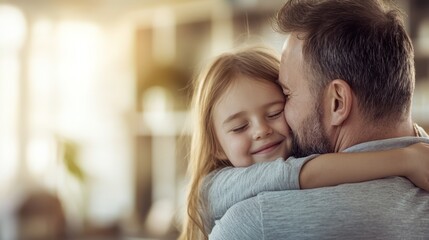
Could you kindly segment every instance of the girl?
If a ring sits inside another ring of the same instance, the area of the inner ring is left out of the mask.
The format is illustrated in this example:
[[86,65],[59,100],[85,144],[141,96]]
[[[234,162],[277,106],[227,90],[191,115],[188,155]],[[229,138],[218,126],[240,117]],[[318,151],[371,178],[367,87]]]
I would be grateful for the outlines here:
[[277,83],[279,66],[279,60],[274,54],[264,48],[250,48],[219,56],[200,76],[194,86],[193,105],[195,124],[192,137],[188,170],[191,177],[187,202],[187,218],[184,223],[181,239],[207,239],[216,219],[220,218],[230,206],[242,200],[252,197],[263,191],[290,190],[320,187],[371,180],[391,176],[405,176],[422,188],[429,189],[428,174],[429,170],[429,147],[423,144],[416,144],[406,148],[373,153],[342,153],[314,155],[303,158],[288,158],[291,154],[291,135],[283,113],[285,99],[281,89]]

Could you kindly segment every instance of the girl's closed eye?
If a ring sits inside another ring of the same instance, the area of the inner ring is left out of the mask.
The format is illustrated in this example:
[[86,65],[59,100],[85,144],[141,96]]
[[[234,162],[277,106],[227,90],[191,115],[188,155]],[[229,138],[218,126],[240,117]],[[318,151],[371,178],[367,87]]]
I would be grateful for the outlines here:
[[240,133],[247,129],[248,124],[246,123],[247,124],[243,124],[238,126],[231,129],[230,132],[236,133]]
[[268,115],[268,119],[276,119],[282,116],[284,110],[282,109],[277,111],[276,111]]

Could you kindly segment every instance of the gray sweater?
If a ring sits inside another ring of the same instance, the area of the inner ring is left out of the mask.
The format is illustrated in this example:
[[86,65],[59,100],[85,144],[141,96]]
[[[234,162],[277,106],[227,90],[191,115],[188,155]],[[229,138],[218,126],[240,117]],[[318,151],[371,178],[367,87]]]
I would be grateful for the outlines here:
[[[263,164],[263,179],[254,178],[251,182],[241,183],[241,179],[248,180],[244,173],[246,170],[241,169],[241,177],[235,178],[233,182],[227,180],[236,175],[232,171],[220,182],[221,177],[206,186],[213,187],[216,182],[229,185],[235,192],[229,191],[226,199],[217,197],[217,201],[211,201],[211,214],[216,220],[216,224],[210,235],[210,239],[354,239],[429,239],[429,193],[416,187],[406,179],[401,177],[395,177],[353,184],[343,184],[338,186],[307,190],[274,191],[286,189],[298,189],[300,184],[296,185],[298,171],[304,162],[313,157],[306,159],[292,159],[292,162],[277,160],[274,164]],[[402,147],[418,142],[429,142],[429,138],[403,137],[359,144],[348,149],[344,152],[358,152],[388,149]],[[287,172],[290,176],[282,180],[287,183],[283,185],[277,182],[277,186],[266,187],[265,180],[274,181],[279,167],[289,163],[292,167]],[[210,199],[215,195],[208,194]],[[277,163],[277,167],[269,168]],[[257,189],[262,193],[253,192]],[[238,202],[228,209],[234,202]],[[258,165],[254,169],[262,167]]]
[[314,158],[319,155],[313,155],[303,158],[298,158],[290,157],[286,162],[282,157],[272,162],[267,162],[257,163],[250,166],[237,168],[231,167],[224,168],[209,175],[205,180],[202,191],[208,205],[205,207],[206,211],[204,218],[205,228],[209,233],[215,224],[214,220],[220,219],[231,206],[243,200],[253,197],[262,192],[267,191],[294,190],[300,189],[299,182],[299,174],[302,167],[306,162]]

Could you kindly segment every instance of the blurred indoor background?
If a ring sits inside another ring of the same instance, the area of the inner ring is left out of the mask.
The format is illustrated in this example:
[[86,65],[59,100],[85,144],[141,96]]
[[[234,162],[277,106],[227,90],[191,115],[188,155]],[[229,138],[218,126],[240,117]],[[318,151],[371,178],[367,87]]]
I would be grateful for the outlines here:
[[[0,239],[177,239],[184,210],[187,133],[189,129],[186,124],[189,101],[189,84],[195,73],[208,58],[246,42],[259,42],[280,51],[285,37],[272,31],[271,18],[284,2],[275,0],[41,0],[0,0]],[[403,0],[397,2],[408,15],[406,25],[415,47],[416,75],[416,89],[413,105],[413,116],[417,123],[429,131],[429,0]]]

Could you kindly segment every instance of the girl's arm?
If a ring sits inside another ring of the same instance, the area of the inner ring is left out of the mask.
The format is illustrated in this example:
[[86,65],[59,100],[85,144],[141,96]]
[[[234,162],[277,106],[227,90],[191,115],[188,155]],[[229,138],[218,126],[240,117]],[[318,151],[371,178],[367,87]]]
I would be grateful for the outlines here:
[[272,191],[291,190],[331,186],[346,183],[351,183],[372,180],[392,176],[406,176],[419,187],[429,191],[429,144],[418,143],[408,147],[379,152],[353,153],[339,153],[319,155],[313,155],[302,158],[290,158],[286,161],[281,159],[270,162],[257,163],[249,167],[241,168],[228,167],[208,176],[205,181],[202,191],[208,203],[209,211],[205,217],[210,222],[207,231],[210,232],[216,219],[220,219],[231,206],[238,202],[256,196],[259,192]]
[[208,201],[210,210],[209,214],[213,219],[218,219],[234,204],[243,200],[256,196],[258,193],[266,191],[299,190],[299,174],[304,163],[317,156],[317,154],[303,158],[291,159],[287,161],[281,158],[275,161],[258,163],[248,167],[228,167],[215,172],[206,177],[203,185],[202,192]]
[[313,160],[308,162],[302,167],[300,175],[300,188],[305,189],[332,186],[345,183],[352,183],[372,180],[394,176],[401,176],[406,177],[417,186],[429,192],[429,144],[423,143],[417,143],[408,147],[376,152],[344,153],[324,154],[319,156]]

